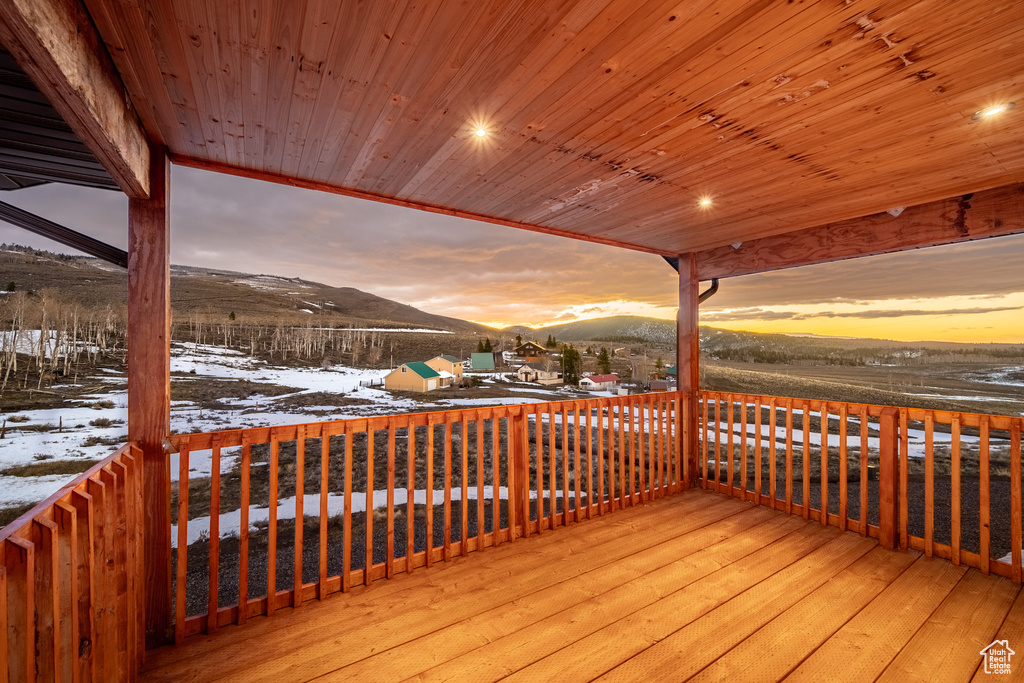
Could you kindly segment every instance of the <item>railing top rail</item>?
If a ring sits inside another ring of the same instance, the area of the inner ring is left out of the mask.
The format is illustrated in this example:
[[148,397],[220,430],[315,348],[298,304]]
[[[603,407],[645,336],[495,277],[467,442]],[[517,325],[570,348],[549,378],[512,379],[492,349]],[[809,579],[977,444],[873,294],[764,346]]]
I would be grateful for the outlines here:
[[13,537],[25,528],[36,517],[70,495],[75,489],[101,470],[128,452],[132,446],[130,442],[123,445],[104,459],[96,463],[91,467],[63,486],[58,490],[4,527],[0,531],[0,542]]
[[296,439],[297,427],[303,427],[306,438],[313,438],[389,428],[420,427],[461,422],[474,419],[488,419],[555,411],[605,407],[649,402],[655,400],[672,400],[680,392],[659,392],[648,394],[634,394],[626,396],[579,398],[550,402],[486,406],[414,413],[402,413],[384,416],[350,418],[275,426],[172,435],[170,439],[170,453],[179,452],[183,443],[187,443],[191,449],[206,449],[216,444],[222,447],[236,447],[246,443],[254,445],[270,442],[273,436],[286,441]]
[[855,415],[866,408],[870,417],[878,417],[885,410],[895,410],[906,413],[909,420],[922,421],[929,415],[935,423],[950,424],[955,417],[965,426],[979,426],[984,419],[992,429],[1010,429],[1014,423],[1024,425],[1024,416],[1011,416],[936,409],[916,408],[849,402],[845,401],[764,395],[734,392],[700,390],[700,397],[711,400],[725,400],[744,401],[748,403],[758,401],[766,406],[774,400],[778,408],[791,404],[796,408],[802,408],[805,404],[809,410],[820,411],[823,406],[831,412],[838,412],[838,406],[846,406],[850,415]]

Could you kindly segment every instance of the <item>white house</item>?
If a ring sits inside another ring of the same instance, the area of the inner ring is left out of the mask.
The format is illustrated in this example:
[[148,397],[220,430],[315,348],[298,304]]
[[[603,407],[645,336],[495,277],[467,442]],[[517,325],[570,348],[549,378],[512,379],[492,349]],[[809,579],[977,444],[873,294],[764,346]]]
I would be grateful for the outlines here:
[[610,374],[594,375],[584,377],[580,380],[579,387],[589,390],[606,390],[615,391],[618,387],[620,379],[615,373]]
[[538,365],[524,364],[517,369],[517,376],[520,381],[529,382],[533,382],[546,385],[562,384],[564,381],[561,373],[556,370],[547,370]]

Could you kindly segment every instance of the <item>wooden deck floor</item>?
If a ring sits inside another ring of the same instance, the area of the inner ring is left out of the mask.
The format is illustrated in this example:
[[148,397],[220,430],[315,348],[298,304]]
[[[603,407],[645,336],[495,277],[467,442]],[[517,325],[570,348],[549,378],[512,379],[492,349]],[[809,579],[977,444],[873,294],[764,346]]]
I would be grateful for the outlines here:
[[[696,680],[707,681],[844,680],[943,681],[998,680],[981,672],[979,650],[997,638],[1008,638],[1011,647],[1024,648],[1024,597],[1010,581],[909,552],[886,551],[869,539],[703,491],[695,491],[520,541],[355,591],[255,620],[148,654],[144,681],[224,680],[251,681],[334,680],[581,681]],[[1024,654],[1013,667],[1024,674]]]

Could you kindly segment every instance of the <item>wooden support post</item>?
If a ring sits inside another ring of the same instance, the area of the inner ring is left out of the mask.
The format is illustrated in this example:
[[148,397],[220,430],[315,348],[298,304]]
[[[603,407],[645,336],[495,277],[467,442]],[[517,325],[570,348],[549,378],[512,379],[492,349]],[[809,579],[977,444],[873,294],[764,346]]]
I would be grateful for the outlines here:
[[169,186],[169,168],[165,149],[155,147],[150,154],[150,199],[129,199],[128,296],[128,392],[129,440],[137,443],[142,453],[144,501],[143,540],[146,644],[151,647],[167,642],[171,610],[170,539],[170,491],[169,458],[163,444],[169,434],[170,390],[170,285],[168,196]]
[[898,426],[899,411],[894,408],[883,408],[879,418],[879,542],[883,547],[892,549],[896,546],[898,534],[899,491],[898,484],[899,469]]
[[677,372],[678,390],[686,408],[683,412],[684,420],[681,437],[682,441],[680,450],[684,465],[684,488],[696,481],[698,474],[697,458],[698,442],[699,341],[698,326],[698,310],[699,282],[697,276],[697,262],[695,253],[681,254],[678,261],[679,283],[679,302],[677,332]]
[[509,492],[510,498],[514,498],[516,505],[514,519],[509,520],[510,536],[512,529],[519,529],[518,536],[527,536],[529,532],[530,519],[529,496],[529,462],[528,417],[525,410],[521,407],[510,408],[509,428],[509,437],[513,444],[514,461],[513,490]]

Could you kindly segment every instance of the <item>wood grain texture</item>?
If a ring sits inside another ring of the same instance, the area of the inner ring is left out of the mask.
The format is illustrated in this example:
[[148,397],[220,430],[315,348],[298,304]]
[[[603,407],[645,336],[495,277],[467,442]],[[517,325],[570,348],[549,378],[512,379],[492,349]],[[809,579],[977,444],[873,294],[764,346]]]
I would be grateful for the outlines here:
[[[688,419],[682,426],[682,446],[684,473],[687,478],[686,484],[693,484],[701,476],[698,470],[699,424],[698,398],[699,382],[699,354],[698,311],[699,281],[697,275],[697,260],[693,253],[679,255],[679,309],[677,325],[677,356],[676,361],[678,390],[683,396],[682,400],[686,402]],[[705,462],[704,478],[706,482],[707,433],[705,431],[703,443]],[[705,426],[707,418],[707,407],[705,403],[704,408]]]
[[[1021,182],[1024,156],[1014,121],[1016,114],[975,121],[972,114],[993,103],[1018,99],[1023,7],[1010,1],[841,3],[776,3],[760,0],[700,1],[681,6],[663,0],[470,4],[327,2],[323,0],[249,5],[188,0],[85,0],[85,5],[148,132],[185,163],[669,255],[726,246]],[[711,208],[699,208],[697,198],[706,191],[715,198]]]
[[744,242],[737,247],[727,246],[698,253],[698,276],[702,280],[777,270],[797,266],[968,241],[1024,232],[1024,185],[1014,184],[907,208],[897,216],[884,212],[795,232]]
[[149,183],[150,199],[129,199],[128,216],[128,380],[128,439],[141,447],[144,479],[144,542],[146,641],[150,647],[166,642],[171,621],[170,528],[171,524],[169,456],[164,449],[164,442],[170,431],[170,316],[169,165],[163,149],[154,147],[150,156]]

